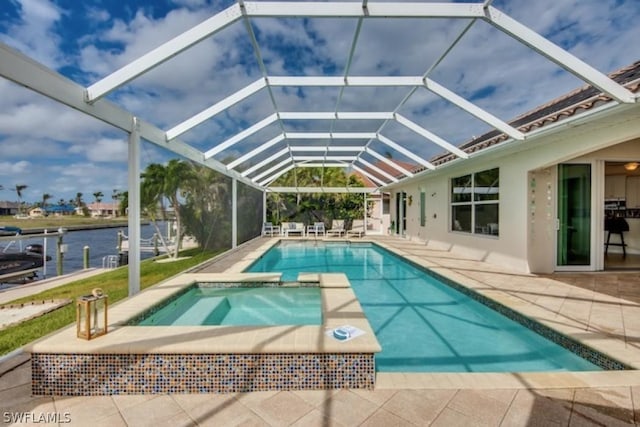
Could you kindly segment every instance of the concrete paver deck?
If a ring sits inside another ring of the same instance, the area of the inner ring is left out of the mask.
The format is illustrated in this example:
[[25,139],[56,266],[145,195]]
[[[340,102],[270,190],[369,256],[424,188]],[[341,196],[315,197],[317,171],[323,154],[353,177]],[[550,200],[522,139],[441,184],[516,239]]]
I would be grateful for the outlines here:
[[[540,373],[522,374],[379,374],[375,390],[279,391],[214,395],[153,395],[82,397],[31,397],[30,392],[30,374],[29,355],[21,354],[0,363],[0,416],[4,424],[11,424],[18,417],[30,417],[30,422],[18,425],[44,425],[33,417],[54,413],[70,419],[70,425],[118,426],[171,425],[261,425],[384,426],[393,425],[474,426],[478,425],[499,426],[611,426],[640,424],[640,371],[551,374]],[[403,252],[412,259],[479,291],[501,296],[501,300],[559,329],[577,332],[575,337],[597,347],[610,348],[611,355],[621,355],[627,361],[640,361],[640,275],[633,273],[557,274],[546,276],[520,274],[448,251],[428,249],[424,244],[389,238],[375,239],[390,249]],[[199,268],[199,272],[236,271],[277,239],[257,239],[231,254]]]

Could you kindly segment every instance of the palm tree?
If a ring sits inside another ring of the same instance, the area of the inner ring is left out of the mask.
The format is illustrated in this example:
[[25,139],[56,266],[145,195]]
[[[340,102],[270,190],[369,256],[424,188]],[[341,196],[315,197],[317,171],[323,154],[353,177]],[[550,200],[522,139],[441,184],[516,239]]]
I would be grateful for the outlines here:
[[104,195],[101,191],[97,191],[93,193],[94,198],[98,208],[98,210],[100,213],[101,216],[102,212],[100,208],[100,202],[101,202]]
[[82,198],[83,197],[83,193],[79,192],[77,192],[74,201],[75,206],[78,207],[82,207],[84,204],[84,202]]
[[19,210],[21,211],[23,203],[22,200],[22,191],[29,187],[27,186],[29,185],[21,184],[16,184],[15,186],[15,190],[19,199],[20,203],[20,207]]
[[45,207],[46,209],[47,201],[53,197],[52,195],[48,193],[44,193],[42,196],[42,206],[43,210]]
[[173,209],[176,222],[176,239],[175,250],[172,255],[173,258],[177,258],[182,237],[182,232],[181,209],[180,198],[193,177],[191,165],[184,161],[177,159],[171,159],[166,166],[158,164],[150,164],[146,169],[141,176],[143,180],[141,187],[141,197],[143,205],[154,214],[157,206],[161,205],[164,198],[168,200],[169,204]]
[[[111,197],[114,202],[121,200],[122,194],[119,190],[115,189],[113,189]],[[118,212],[119,210],[118,208],[115,212],[116,217],[118,216]]]

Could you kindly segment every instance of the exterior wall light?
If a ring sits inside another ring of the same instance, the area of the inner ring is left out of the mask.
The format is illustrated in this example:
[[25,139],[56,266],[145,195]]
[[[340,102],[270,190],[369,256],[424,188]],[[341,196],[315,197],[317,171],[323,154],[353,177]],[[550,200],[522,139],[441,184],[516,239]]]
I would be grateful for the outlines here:
[[637,169],[640,165],[640,163],[636,162],[630,162],[625,164],[624,163],[624,168],[629,171],[633,171]]

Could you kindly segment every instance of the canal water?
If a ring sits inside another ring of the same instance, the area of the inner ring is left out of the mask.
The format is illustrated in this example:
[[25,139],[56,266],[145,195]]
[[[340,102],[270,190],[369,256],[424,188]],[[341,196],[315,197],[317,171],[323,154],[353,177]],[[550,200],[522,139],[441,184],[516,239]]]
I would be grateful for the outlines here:
[[[83,246],[89,246],[89,267],[102,267],[103,257],[110,255],[118,255],[118,230],[128,236],[128,227],[124,227],[87,230],[69,231],[63,236],[63,244],[67,245],[67,250],[64,254],[63,261],[63,275],[83,269]],[[51,256],[51,261],[47,261],[46,272],[46,277],[56,277],[56,250],[57,238],[49,238],[47,242],[47,255]],[[141,229],[141,239],[150,239],[155,232],[155,227],[150,224],[142,224]],[[23,248],[30,244],[43,244],[43,238],[35,238],[22,240]],[[141,258],[146,259],[154,256],[153,252],[141,252]],[[166,226],[159,222],[159,229],[166,235]],[[43,279],[44,271],[39,271],[38,276]],[[51,233],[58,230],[50,230]]]

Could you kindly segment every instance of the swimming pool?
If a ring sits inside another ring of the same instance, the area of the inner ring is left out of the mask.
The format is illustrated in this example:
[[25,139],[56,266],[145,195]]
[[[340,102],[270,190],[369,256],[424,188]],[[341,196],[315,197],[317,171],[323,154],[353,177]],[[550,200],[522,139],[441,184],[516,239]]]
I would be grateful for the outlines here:
[[250,272],[282,272],[282,280],[295,280],[300,272],[344,272],[350,280],[354,291],[382,347],[382,352],[376,355],[376,370],[384,372],[514,372],[537,371],[580,371],[601,370],[601,368],[472,298],[441,282],[427,271],[414,265],[376,245],[368,243],[283,241],[272,248],[245,271]]
[[320,289],[316,287],[223,287],[201,286],[197,284],[188,288],[183,292],[142,314],[133,324],[141,326],[178,326],[211,325],[259,326],[270,325],[318,325],[322,324]]

